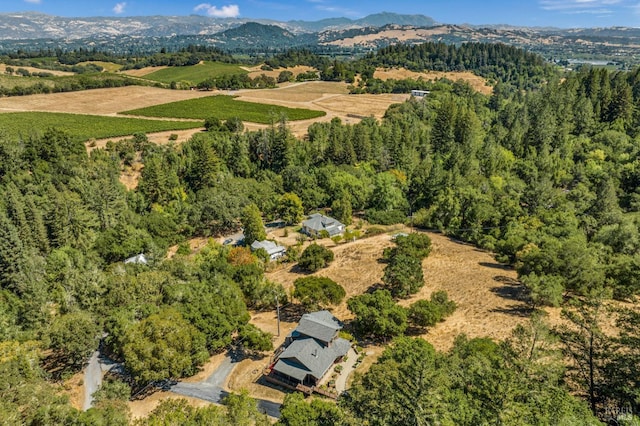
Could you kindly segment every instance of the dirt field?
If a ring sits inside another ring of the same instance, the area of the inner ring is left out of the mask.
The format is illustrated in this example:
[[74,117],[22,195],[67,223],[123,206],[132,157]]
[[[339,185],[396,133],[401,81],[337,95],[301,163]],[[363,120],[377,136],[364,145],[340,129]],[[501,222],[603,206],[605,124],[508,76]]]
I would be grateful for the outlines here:
[[384,80],[393,79],[416,79],[421,78],[424,80],[434,80],[442,78],[446,78],[453,81],[456,81],[460,79],[468,83],[477,91],[488,96],[492,93],[493,88],[489,85],[485,79],[470,72],[447,72],[431,71],[419,73],[402,68],[385,69],[379,68],[374,72],[374,77]]

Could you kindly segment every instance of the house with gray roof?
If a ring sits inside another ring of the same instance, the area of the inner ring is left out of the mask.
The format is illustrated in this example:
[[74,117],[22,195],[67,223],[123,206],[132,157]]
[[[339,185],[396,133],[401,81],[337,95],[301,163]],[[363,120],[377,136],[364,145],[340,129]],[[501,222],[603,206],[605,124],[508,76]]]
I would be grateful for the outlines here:
[[345,229],[345,225],[333,218],[315,212],[314,214],[310,215],[308,219],[302,222],[302,232],[310,236],[318,237],[322,231],[326,231],[330,237],[344,233]]
[[282,257],[286,254],[286,247],[278,245],[272,241],[265,240],[263,241],[254,241],[251,245],[251,251],[256,251],[260,249],[264,249],[270,257],[271,260],[275,260]]
[[277,358],[270,373],[289,384],[294,385],[300,384],[311,387],[315,386],[336,362],[340,361],[347,353],[352,344],[347,340],[337,336],[342,327],[342,323],[330,313],[327,310],[304,314],[297,327],[285,340],[285,348]]

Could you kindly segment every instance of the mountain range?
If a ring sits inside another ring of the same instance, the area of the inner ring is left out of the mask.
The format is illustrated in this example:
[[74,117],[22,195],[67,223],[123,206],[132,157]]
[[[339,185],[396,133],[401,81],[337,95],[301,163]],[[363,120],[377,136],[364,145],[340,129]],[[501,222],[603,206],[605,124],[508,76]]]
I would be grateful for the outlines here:
[[283,22],[260,19],[213,18],[199,15],[179,16],[105,17],[69,18],[31,12],[0,14],[0,51],[93,48],[119,53],[140,54],[157,52],[164,47],[174,49],[199,44],[215,46],[231,51],[261,54],[296,47],[312,47],[327,52],[342,52],[347,55],[362,54],[378,48],[398,43],[419,43],[430,41],[458,44],[466,42],[504,43],[538,53],[549,59],[565,62],[578,61],[613,63],[622,68],[640,64],[640,29],[622,27],[569,29],[520,27],[504,25],[475,26],[442,24],[425,15],[403,15],[385,12],[354,20],[346,18],[335,18],[316,21],[291,21]]
[[293,21],[283,22],[261,19],[237,18],[213,18],[199,15],[177,16],[102,17],[92,17],[74,18],[55,16],[34,12],[0,14],[0,40],[53,39],[79,39],[92,37],[109,36],[163,37],[181,35],[210,35],[234,28],[250,22],[266,25],[274,25],[296,34],[369,27],[379,27],[391,24],[425,27],[437,24],[432,18],[422,15],[402,15],[386,12],[370,15],[360,19],[352,20],[348,18],[334,18],[317,21]]

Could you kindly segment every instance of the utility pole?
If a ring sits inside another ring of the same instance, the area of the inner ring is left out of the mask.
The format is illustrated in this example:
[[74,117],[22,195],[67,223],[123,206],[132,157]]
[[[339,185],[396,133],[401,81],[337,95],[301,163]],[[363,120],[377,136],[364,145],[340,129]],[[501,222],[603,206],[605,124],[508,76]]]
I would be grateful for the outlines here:
[[280,334],[280,308],[278,298],[278,296],[276,292],[275,296],[277,312],[277,335],[279,338]]

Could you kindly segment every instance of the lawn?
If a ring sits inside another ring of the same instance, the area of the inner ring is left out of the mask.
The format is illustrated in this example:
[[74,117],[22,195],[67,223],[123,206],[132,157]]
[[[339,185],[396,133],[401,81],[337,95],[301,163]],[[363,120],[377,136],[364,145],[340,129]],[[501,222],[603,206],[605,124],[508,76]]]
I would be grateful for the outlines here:
[[173,81],[177,82],[184,81],[190,82],[195,85],[209,78],[213,78],[228,74],[246,74],[247,72],[239,67],[239,65],[207,61],[196,65],[190,66],[168,67],[146,75],[143,78],[168,84]]
[[268,124],[282,115],[291,121],[310,119],[324,116],[326,112],[297,108],[289,108],[281,106],[234,100],[233,96],[216,95],[213,96],[174,102],[138,109],[123,112],[122,114],[155,117],[176,118],[205,119],[215,117],[224,120],[236,117],[243,121]]
[[0,113],[0,128],[4,136],[12,139],[36,135],[50,128],[55,128],[66,131],[73,140],[85,141],[93,138],[97,139],[131,135],[137,132],[149,133],[173,130],[179,130],[202,127],[203,123],[199,122],[153,120],[123,117],[110,117],[74,114],[39,112],[19,112],[15,113]]

